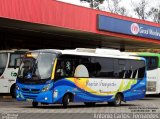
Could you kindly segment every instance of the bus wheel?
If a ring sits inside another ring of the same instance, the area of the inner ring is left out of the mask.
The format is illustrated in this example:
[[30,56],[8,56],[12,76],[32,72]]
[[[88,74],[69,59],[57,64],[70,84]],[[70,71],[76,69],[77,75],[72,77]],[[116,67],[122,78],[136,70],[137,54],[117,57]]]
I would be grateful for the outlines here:
[[113,102],[108,102],[109,105],[116,106],[120,106],[122,101],[122,97],[121,94],[118,93],[118,95],[117,93]]
[[14,84],[11,86],[10,93],[12,97],[12,98],[16,98],[16,84]]
[[84,102],[85,105],[89,107],[94,106],[95,106],[96,103],[94,102]]
[[70,101],[70,97],[69,94],[66,94],[63,98],[62,104],[63,102],[63,107],[66,108],[68,107]]
[[37,106],[38,108],[38,102],[34,102],[33,100],[32,105],[32,107],[36,108]]

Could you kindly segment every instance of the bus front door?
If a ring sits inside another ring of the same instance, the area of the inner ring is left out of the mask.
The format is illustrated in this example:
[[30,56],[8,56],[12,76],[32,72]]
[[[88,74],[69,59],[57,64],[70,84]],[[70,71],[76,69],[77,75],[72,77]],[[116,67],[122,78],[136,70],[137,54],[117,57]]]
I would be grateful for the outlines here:
[[6,79],[2,76],[0,78],[0,93],[8,93],[8,80]]

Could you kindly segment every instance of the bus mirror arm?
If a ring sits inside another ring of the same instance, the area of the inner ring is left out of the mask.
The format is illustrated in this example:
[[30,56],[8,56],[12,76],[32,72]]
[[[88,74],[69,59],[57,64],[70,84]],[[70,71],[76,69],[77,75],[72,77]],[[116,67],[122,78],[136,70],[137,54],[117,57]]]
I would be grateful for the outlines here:
[[17,59],[15,59],[14,64],[14,69],[18,68],[17,67]]

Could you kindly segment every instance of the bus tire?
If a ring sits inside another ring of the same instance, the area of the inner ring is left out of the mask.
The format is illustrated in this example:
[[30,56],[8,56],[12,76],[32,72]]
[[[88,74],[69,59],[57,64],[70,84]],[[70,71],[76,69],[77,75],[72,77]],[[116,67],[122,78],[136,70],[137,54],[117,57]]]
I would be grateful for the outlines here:
[[96,106],[94,105],[97,103],[94,102],[84,102],[84,104],[88,107]]
[[64,96],[62,102],[64,108],[67,108],[69,104],[70,100],[70,96],[71,95],[67,94],[65,95]]
[[13,84],[10,89],[10,93],[12,97],[12,98],[16,98],[16,84]]
[[113,102],[108,102],[109,105],[114,106],[120,106],[122,101],[122,95],[119,93],[117,93]]
[[32,105],[32,107],[36,108],[37,106],[38,108],[38,102],[34,102],[33,100]]

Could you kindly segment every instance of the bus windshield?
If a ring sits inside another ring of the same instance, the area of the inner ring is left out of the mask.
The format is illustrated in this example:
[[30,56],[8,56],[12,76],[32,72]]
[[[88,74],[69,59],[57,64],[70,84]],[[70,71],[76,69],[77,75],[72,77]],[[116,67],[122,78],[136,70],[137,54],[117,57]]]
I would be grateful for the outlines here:
[[31,54],[27,54],[24,58],[20,66],[19,72],[18,73],[18,77],[19,81],[22,81],[23,83],[36,82],[40,82],[38,81],[45,82],[47,80],[51,79],[51,75],[52,69],[54,63],[55,57],[56,59],[56,54],[46,53],[29,53]]
[[7,64],[8,54],[6,53],[0,53],[0,77],[2,75],[5,69]]
[[150,56],[144,56],[145,60],[146,58],[147,70],[153,70],[157,68],[158,68],[158,57],[154,56],[148,57]]

